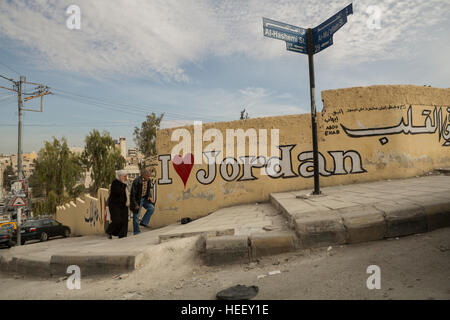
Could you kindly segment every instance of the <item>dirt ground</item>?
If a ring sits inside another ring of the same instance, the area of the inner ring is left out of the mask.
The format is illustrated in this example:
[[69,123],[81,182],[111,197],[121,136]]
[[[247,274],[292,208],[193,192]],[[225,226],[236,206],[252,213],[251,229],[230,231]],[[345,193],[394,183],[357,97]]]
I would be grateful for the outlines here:
[[[68,290],[66,286],[66,280],[56,279],[36,279],[0,274],[0,299],[170,299],[215,299],[216,292],[237,284],[259,286],[259,292],[255,299],[446,299],[450,299],[450,227],[429,233],[360,244],[300,251],[260,259],[257,263],[212,267],[204,266],[193,249],[196,238],[188,238],[167,242],[153,253],[155,262],[130,274],[122,275],[122,279],[115,279],[111,276],[100,278],[81,278],[81,289]],[[367,267],[371,265],[378,265],[381,271],[381,289],[368,290],[366,283],[368,276]],[[281,272],[269,275],[271,271]]]

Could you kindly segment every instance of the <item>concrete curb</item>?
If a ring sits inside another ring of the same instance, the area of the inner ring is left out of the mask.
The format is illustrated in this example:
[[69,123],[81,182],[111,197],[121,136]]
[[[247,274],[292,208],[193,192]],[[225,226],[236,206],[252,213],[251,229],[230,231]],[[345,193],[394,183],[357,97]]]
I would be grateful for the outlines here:
[[248,263],[250,258],[249,244],[247,236],[221,236],[217,237],[206,237],[205,261],[207,265],[216,265],[225,264],[233,262],[239,262]]
[[14,257],[8,261],[2,257],[0,257],[0,271],[10,274],[16,274],[29,275],[35,277],[47,277],[51,275],[49,261],[33,259],[26,258],[20,257]]
[[295,250],[297,247],[297,241],[295,233],[289,232],[273,231],[275,232],[257,233],[246,236],[205,236],[205,254],[204,259],[206,264],[211,266],[224,264],[237,263],[248,263],[254,261],[263,256],[278,254]]
[[136,269],[142,259],[142,253],[137,254],[87,255],[53,255],[49,259],[43,260],[19,257],[13,257],[9,261],[0,256],[0,271],[10,274],[19,274],[34,277],[42,277],[63,276],[67,275],[67,268],[71,265],[75,265],[79,266],[83,275],[108,275],[126,272],[130,272]]
[[190,237],[198,235],[202,235],[202,236],[206,235],[211,236],[221,236],[230,235],[230,236],[234,235],[235,231],[235,229],[233,229],[229,228],[225,229],[210,231],[203,231],[181,232],[170,232],[166,234],[159,235],[159,240],[160,244],[161,242],[180,238]]
[[126,272],[130,272],[136,269],[137,263],[138,265],[142,254],[123,254],[101,255],[88,255],[84,254],[82,255],[53,255],[50,260],[50,271],[51,275],[66,275],[67,268],[71,265],[75,265],[80,267],[82,275],[106,275]]
[[[394,204],[379,203],[373,204],[363,204],[332,210],[296,211],[292,203],[292,194],[284,193],[277,196],[269,194],[270,202],[286,219],[290,227],[294,232],[270,232],[251,235],[247,237],[243,236],[205,236],[206,264],[211,265],[217,265],[227,263],[249,263],[263,256],[278,254],[295,250],[365,242],[426,232],[439,228],[450,227],[450,201],[442,198],[430,199],[417,199]],[[288,203],[288,207],[283,206],[283,200]]]
[[259,258],[265,256],[278,254],[295,250],[297,246],[297,239],[294,233],[288,232],[276,231],[272,232],[251,234],[249,238],[250,256],[250,261],[255,261]]
[[299,247],[302,249],[363,242],[403,236],[430,231],[440,228],[450,227],[450,201],[439,197],[429,199],[419,198],[399,203],[386,203],[364,204],[338,209],[322,211],[291,211],[283,206],[283,201],[292,208],[292,200],[286,195],[281,193],[279,197],[270,194],[270,202],[282,212],[299,239]]

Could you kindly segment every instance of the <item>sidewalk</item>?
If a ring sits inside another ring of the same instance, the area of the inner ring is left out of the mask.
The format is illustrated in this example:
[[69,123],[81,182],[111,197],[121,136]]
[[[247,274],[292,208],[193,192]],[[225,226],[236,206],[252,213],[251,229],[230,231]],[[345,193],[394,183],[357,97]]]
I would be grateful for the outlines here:
[[91,236],[52,240],[42,243],[31,243],[23,246],[0,250],[0,270],[4,272],[19,273],[29,276],[61,276],[66,274],[67,267],[73,264],[81,267],[84,275],[108,275],[132,271],[143,266],[163,266],[175,255],[190,253],[201,258],[207,265],[218,265],[226,263],[248,263],[264,256],[300,249],[356,243],[421,233],[450,226],[450,175],[437,175],[417,178],[366,183],[322,188],[323,196],[305,196],[310,190],[270,194],[270,203],[242,205],[221,209],[207,216],[183,225],[176,224],[149,231],[144,230],[140,235],[110,240],[105,237]]
[[450,177],[445,175],[431,176],[391,181],[384,181],[322,188],[323,196],[307,196],[305,191],[270,194],[270,202],[283,213],[288,220],[291,228],[295,230],[300,248],[306,248],[362,242],[402,236],[430,231],[436,229],[450,226]]
[[[6,249],[0,249],[0,271],[35,276],[47,277],[51,275],[65,276],[68,265],[79,265],[85,275],[108,274],[114,274],[132,271],[148,263],[154,263],[154,257],[166,253],[160,252],[162,248],[174,243],[178,240],[177,246],[183,247],[187,250],[197,250],[199,240],[203,244],[199,247],[204,247],[204,242],[206,238],[223,235],[236,236],[248,236],[253,233],[263,233],[275,230],[284,230],[288,228],[284,218],[269,203],[263,204],[244,205],[221,209],[207,216],[183,225],[176,224],[149,231],[141,227],[142,233],[135,237],[129,233],[128,237],[121,239],[115,238],[111,240],[104,236],[91,236],[63,238],[57,238],[44,242],[31,242],[23,246]],[[183,238],[191,238],[195,236],[199,239],[197,242],[187,239],[183,243]]]

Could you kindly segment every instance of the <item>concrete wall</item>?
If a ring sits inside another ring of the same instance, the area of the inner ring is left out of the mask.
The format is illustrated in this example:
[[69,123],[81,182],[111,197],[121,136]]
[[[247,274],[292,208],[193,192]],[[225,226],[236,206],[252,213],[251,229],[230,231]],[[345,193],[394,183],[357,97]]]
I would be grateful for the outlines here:
[[[220,208],[238,204],[267,201],[269,193],[313,188],[312,167],[311,118],[310,114],[260,118],[207,124],[160,130],[156,140],[159,157],[155,160],[156,210],[151,220],[151,226],[161,226],[176,222],[184,217],[197,218],[208,214]],[[372,86],[322,91],[323,111],[317,113],[320,158],[321,186],[410,177],[423,174],[433,169],[450,165],[450,138],[449,125],[450,89],[442,89],[413,86]],[[247,137],[244,156],[253,156],[256,158],[242,158],[249,163],[269,151],[262,168],[251,168],[237,157],[235,146],[227,139],[227,129],[241,129],[248,133],[256,132],[257,140],[252,143]],[[218,165],[210,166],[206,163],[192,165],[186,162],[193,157],[195,162],[202,157],[202,152],[220,151]],[[81,223],[80,232],[99,232],[98,227],[78,217],[75,224]],[[227,151],[227,147],[234,153],[233,158],[238,159],[236,165],[219,165]],[[278,153],[270,155],[271,142],[276,140],[276,132],[278,128],[279,142],[273,147]],[[183,141],[186,150],[179,150],[184,160],[176,156],[179,152],[172,149]],[[270,156],[280,157],[281,172],[277,173],[276,158],[269,161]],[[184,137],[172,142],[170,137],[184,132]],[[194,144],[194,135],[204,140],[203,145]],[[208,182],[209,174],[215,169],[215,178]],[[219,137],[221,132],[223,141]]]
[[[71,228],[72,235],[89,235],[104,234],[108,223],[108,218],[106,214],[106,202],[109,190],[105,189],[99,189],[96,198],[86,194],[82,197],[61,206],[57,207],[56,216],[56,220]],[[130,220],[129,225],[129,230],[132,231],[132,224]]]

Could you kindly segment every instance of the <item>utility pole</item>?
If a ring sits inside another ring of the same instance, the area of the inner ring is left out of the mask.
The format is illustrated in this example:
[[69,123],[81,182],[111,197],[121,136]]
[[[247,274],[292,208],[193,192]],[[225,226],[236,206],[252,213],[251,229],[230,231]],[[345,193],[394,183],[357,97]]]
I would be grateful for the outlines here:
[[[17,93],[18,99],[18,142],[17,165],[17,174],[18,180],[22,180],[25,178],[22,171],[22,121],[23,111],[43,112],[43,96],[51,93],[48,89],[48,87],[38,83],[27,82],[25,76],[20,76],[20,79],[17,81],[6,77],[0,74],[0,77],[13,83],[13,89],[0,86],[0,88],[15,92]],[[40,110],[31,109],[27,109],[23,108],[23,102],[39,97],[41,98]],[[20,206],[17,211],[16,227],[17,239],[17,245],[20,246],[21,244],[21,217],[22,209]],[[23,93],[24,84],[30,84],[36,86],[33,93]],[[24,98],[24,95],[28,95],[29,96]]]
[[[25,77],[21,76],[17,86],[18,100],[18,161],[17,169],[18,171],[17,176],[20,181],[22,178],[22,158],[21,160],[22,154],[22,111],[23,107],[22,92],[23,84],[25,80]],[[17,210],[16,229],[17,235],[16,237],[18,247],[21,245],[21,219],[22,209],[20,206]]]
[[22,92],[23,84],[25,81],[25,77],[21,76],[20,75],[20,79],[17,84],[18,104],[18,161],[17,168],[18,172],[17,177],[18,175],[18,180],[21,180],[22,176],[22,162],[21,158],[22,152],[22,111],[23,107]]

